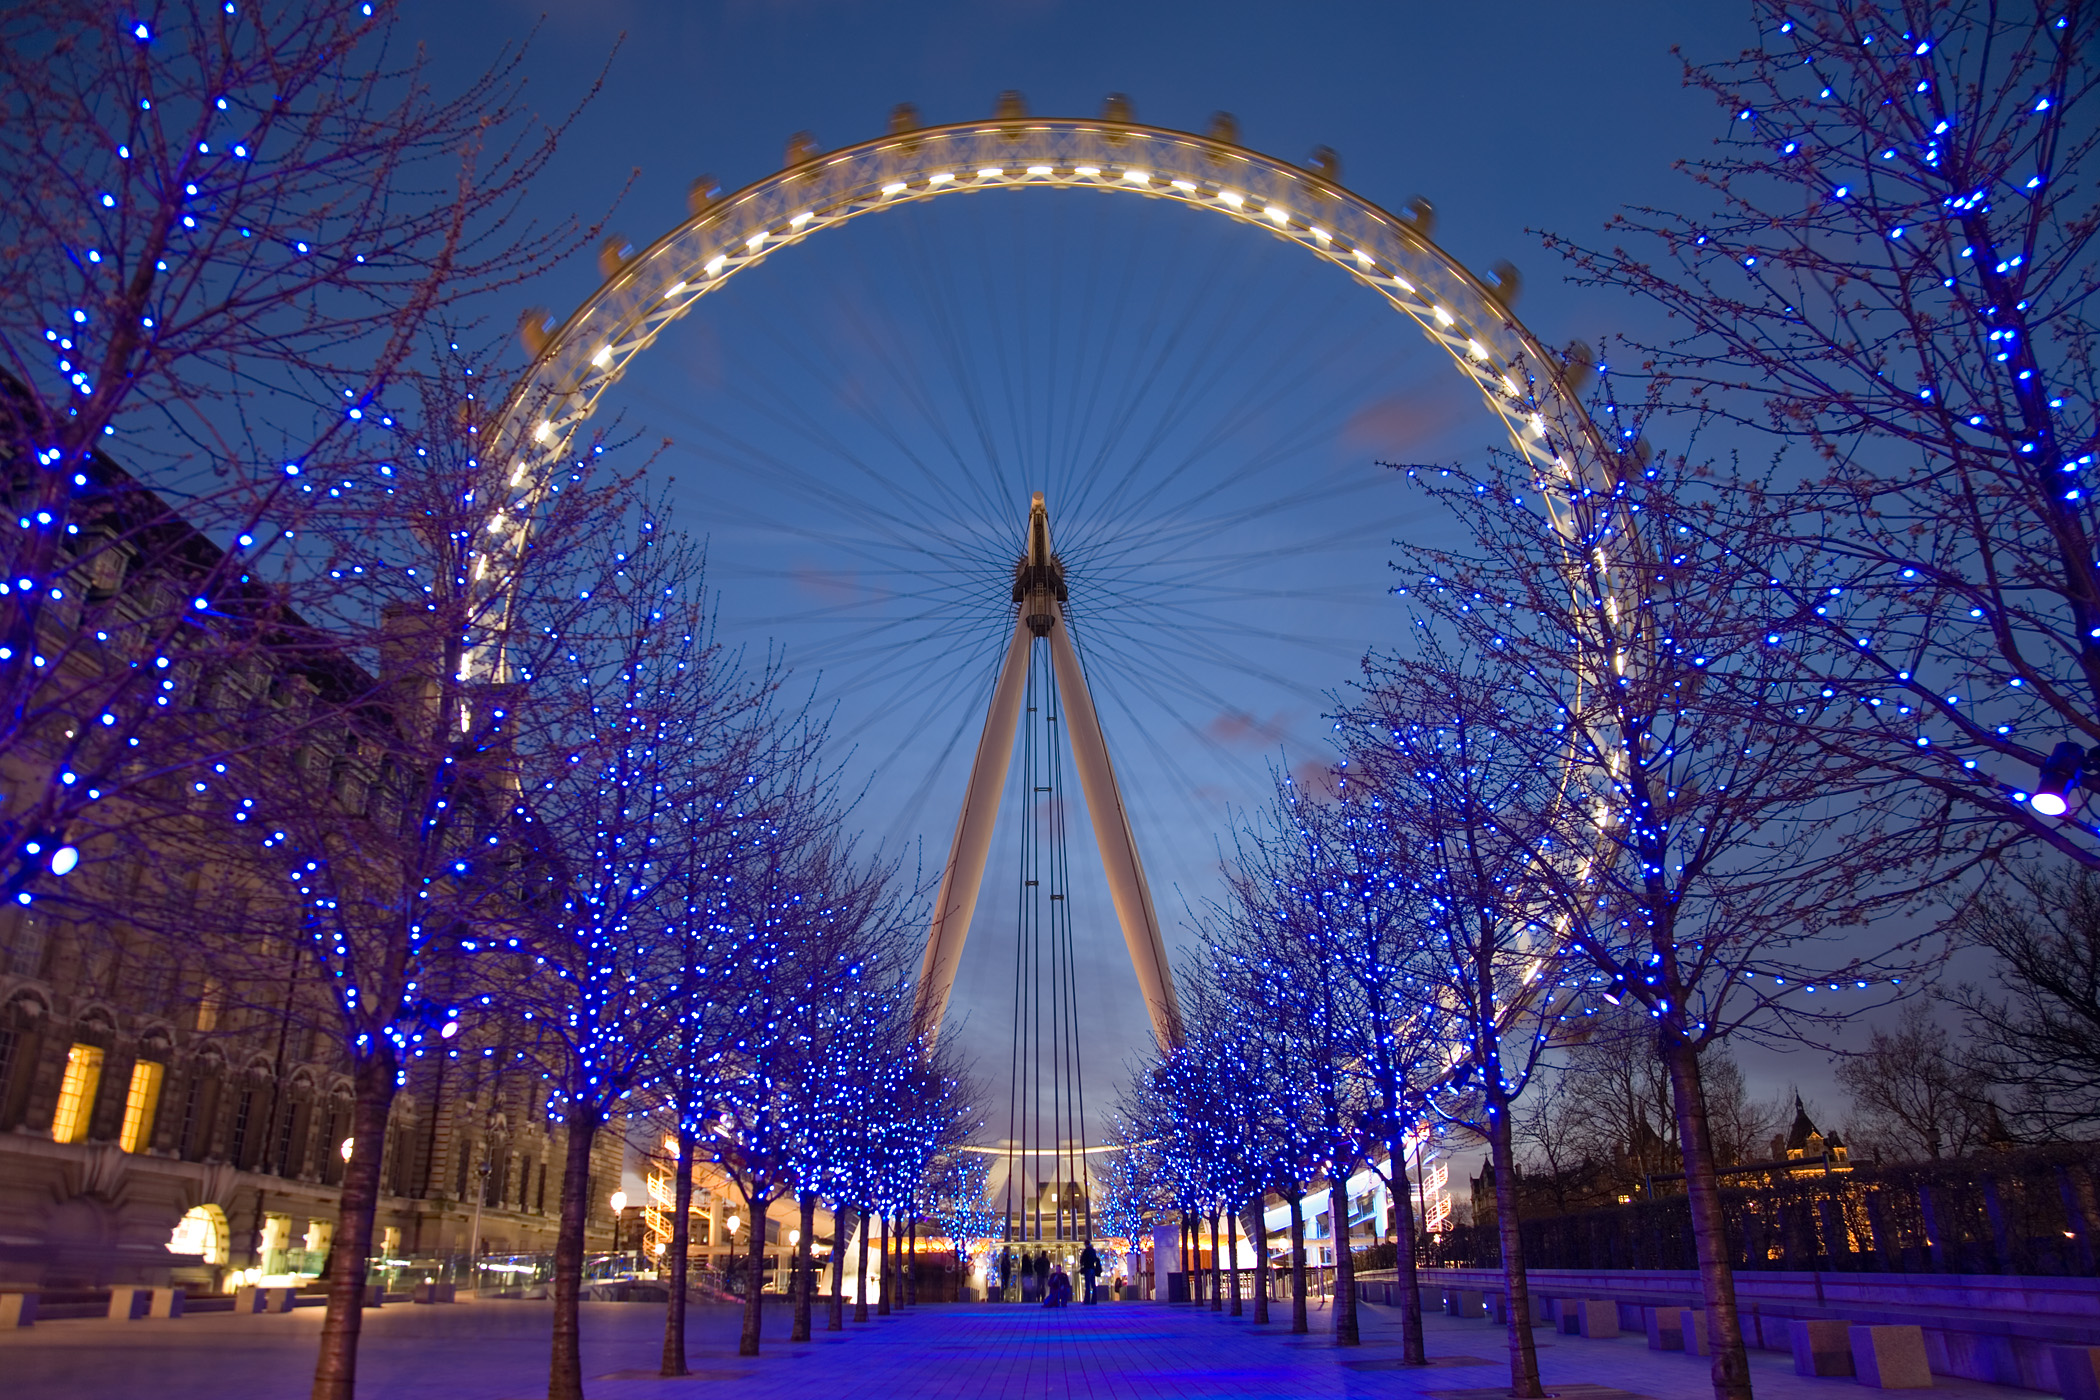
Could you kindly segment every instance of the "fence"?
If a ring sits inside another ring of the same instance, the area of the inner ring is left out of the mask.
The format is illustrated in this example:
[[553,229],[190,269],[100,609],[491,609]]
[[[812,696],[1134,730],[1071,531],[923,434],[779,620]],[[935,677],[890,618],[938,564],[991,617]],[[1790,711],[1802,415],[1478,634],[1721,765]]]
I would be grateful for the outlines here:
[[[1724,1185],[1721,1194],[1730,1256],[1737,1269],[2092,1276],[2097,1270],[2091,1231],[2098,1217],[2090,1145],[2000,1153],[1954,1162],[1769,1171],[1757,1183]],[[1697,1267],[1688,1200],[1680,1193],[1593,1211],[1523,1220],[1520,1228],[1527,1267],[1577,1269],[1687,1269]],[[1448,1266],[1499,1267],[1502,1253],[1491,1221],[1458,1228],[1425,1243],[1425,1262]]]

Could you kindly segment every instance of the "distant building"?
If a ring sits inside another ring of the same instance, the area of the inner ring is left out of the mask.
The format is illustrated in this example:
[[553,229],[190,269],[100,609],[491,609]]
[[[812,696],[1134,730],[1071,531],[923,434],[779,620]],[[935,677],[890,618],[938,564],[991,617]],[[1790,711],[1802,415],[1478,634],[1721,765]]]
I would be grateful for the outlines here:
[[1848,1149],[1836,1133],[1824,1135],[1808,1116],[1802,1101],[1797,1094],[1795,1118],[1786,1136],[1772,1139],[1771,1153],[1774,1164],[1787,1164],[1790,1170],[1850,1169]]

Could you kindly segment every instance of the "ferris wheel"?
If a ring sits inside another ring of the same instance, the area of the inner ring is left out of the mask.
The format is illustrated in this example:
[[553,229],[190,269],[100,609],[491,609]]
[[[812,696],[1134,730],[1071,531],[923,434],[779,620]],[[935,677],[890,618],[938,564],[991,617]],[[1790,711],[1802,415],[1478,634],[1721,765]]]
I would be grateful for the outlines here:
[[[797,137],[783,169],[727,195],[696,181],[687,220],[650,244],[607,243],[604,284],[558,326],[532,312],[521,328],[533,362],[492,443],[517,487],[504,517],[526,522],[587,423],[608,412],[667,437],[687,527],[707,537],[725,639],[781,648],[849,742],[871,830],[955,861],[987,770],[999,805],[992,884],[1010,877],[1020,899],[976,906],[977,938],[999,944],[975,969],[960,951],[973,919],[964,906],[943,973],[999,1033],[1029,1023],[1041,1046],[1011,1045],[1015,1099],[1045,1097],[1021,1081],[1047,1063],[1058,1121],[1013,1129],[1010,1138],[1083,1153],[1091,1129],[1063,1124],[1087,1048],[1131,1046],[1133,1023],[1169,1040],[1171,987],[1159,922],[1203,897],[1231,805],[1260,802],[1273,765],[1320,761],[1320,713],[1366,650],[1398,641],[1385,561],[1390,540],[1430,526],[1376,461],[1468,449],[1453,402],[1551,478],[1588,479],[1602,451],[1578,400],[1580,367],[1547,350],[1514,318],[1515,273],[1478,278],[1437,246],[1426,204],[1396,215],[1347,190],[1331,152],[1298,166],[1249,150],[1223,115],[1202,135],[1141,125],[1117,97],[1097,120],[1035,118],[1009,93],[989,121],[925,127],[903,106],[880,138],[828,153]],[[1018,778],[981,741],[998,694],[1026,694],[1026,723],[1056,724],[1060,713],[1008,678],[1033,520],[1056,519],[1061,617],[1083,666],[1043,680],[1043,695],[1085,689],[1116,764],[1131,840],[1159,885],[1148,956],[1125,909],[1080,875],[1054,890],[1029,875],[1067,868],[1062,852],[1030,853],[1066,830],[1062,779],[1033,765],[1060,742],[1027,740]],[[1080,995],[1083,932],[1121,925],[1132,957],[1142,996]],[[1052,1012],[1023,1014],[1030,976],[1056,982]],[[1030,935],[1029,889],[1064,906]],[[528,531],[490,534],[491,552],[523,550]],[[1037,1183],[1080,1185],[1084,1170],[1066,1162]]]

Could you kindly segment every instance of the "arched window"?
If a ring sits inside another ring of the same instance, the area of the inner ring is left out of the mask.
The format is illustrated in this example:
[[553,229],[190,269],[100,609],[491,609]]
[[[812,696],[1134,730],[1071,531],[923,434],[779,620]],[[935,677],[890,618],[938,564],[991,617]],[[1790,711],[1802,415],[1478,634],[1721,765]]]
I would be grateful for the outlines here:
[[23,993],[16,996],[0,1012],[0,1131],[10,1130],[22,1121],[43,1044],[43,1029],[47,1018],[44,1004],[33,994]]
[[182,1115],[175,1142],[177,1152],[184,1160],[201,1161],[210,1153],[221,1103],[225,1069],[223,1061],[214,1049],[193,1058],[189,1067],[182,1105]]
[[170,1254],[199,1256],[207,1265],[225,1265],[228,1261],[229,1230],[223,1210],[218,1205],[206,1204],[189,1209],[176,1226],[167,1244]]

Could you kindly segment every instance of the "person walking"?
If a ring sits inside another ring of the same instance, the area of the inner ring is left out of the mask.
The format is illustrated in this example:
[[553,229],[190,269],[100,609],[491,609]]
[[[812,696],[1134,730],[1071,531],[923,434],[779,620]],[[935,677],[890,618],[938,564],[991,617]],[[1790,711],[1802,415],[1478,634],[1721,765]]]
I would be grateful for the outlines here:
[[1079,1270],[1084,1281],[1084,1302],[1090,1306],[1097,1302],[1097,1281],[1101,1266],[1101,1260],[1091,1240],[1087,1240],[1079,1259]]
[[997,1269],[999,1288],[998,1301],[1007,1301],[1007,1291],[1010,1287],[1014,1261],[1012,1247],[1009,1245],[1002,1248],[998,1261]]
[[1047,1283],[1045,1305],[1054,1308],[1060,1308],[1069,1304],[1072,1294],[1070,1280],[1060,1263],[1053,1267]]

